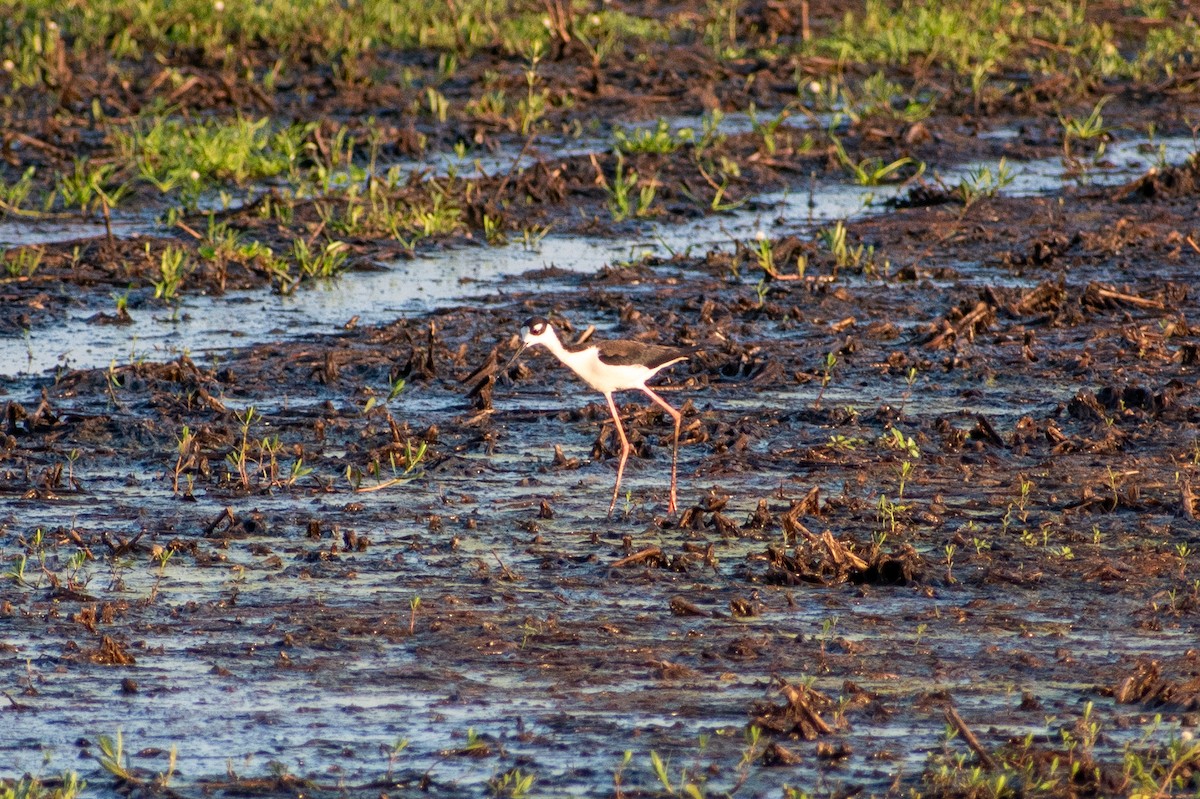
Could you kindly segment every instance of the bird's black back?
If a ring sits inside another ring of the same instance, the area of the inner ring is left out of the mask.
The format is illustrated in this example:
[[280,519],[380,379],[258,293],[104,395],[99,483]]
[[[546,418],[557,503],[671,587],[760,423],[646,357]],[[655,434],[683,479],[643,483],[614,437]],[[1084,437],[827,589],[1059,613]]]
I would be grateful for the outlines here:
[[625,340],[595,341],[600,361],[610,365],[641,365],[654,369],[669,363],[688,358],[695,350]]

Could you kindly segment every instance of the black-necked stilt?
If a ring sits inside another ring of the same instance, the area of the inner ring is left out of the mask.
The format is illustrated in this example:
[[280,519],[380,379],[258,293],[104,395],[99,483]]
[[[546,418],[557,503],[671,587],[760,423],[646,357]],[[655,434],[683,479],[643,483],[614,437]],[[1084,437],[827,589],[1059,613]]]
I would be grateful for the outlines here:
[[682,415],[647,386],[647,381],[663,369],[686,360],[693,354],[691,350],[624,340],[589,342],[579,345],[563,345],[551,323],[542,318],[534,317],[527,320],[521,329],[522,347],[512,358],[505,370],[529,347],[541,344],[592,387],[605,397],[621,443],[621,453],[609,513],[611,517],[616,502],[626,462],[631,450],[612,396],[615,391],[638,389],[642,391],[674,419],[674,428],[669,511],[674,514],[677,504],[677,455]]

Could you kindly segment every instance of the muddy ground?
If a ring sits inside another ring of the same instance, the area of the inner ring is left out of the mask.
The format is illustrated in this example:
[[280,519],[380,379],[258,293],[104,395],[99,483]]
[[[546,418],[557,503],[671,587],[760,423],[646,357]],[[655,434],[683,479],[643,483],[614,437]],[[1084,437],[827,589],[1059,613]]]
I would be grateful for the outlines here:
[[[1200,568],[1200,337],[1196,275],[1200,266],[1200,174],[1183,164],[1115,189],[1074,180],[1036,196],[959,198],[931,181],[913,185],[897,208],[846,223],[851,259],[840,263],[801,216],[771,219],[767,269],[757,242],[612,266],[592,275],[542,268],[481,299],[381,324],[162,359],[4,379],[0,386],[0,517],[5,575],[0,585],[1,777],[80,771],[96,794],[263,796],[720,796],[1191,796],[1200,791]],[[635,449],[615,515],[605,518],[619,446],[604,403],[542,350],[505,369],[523,319],[549,315],[564,333],[699,347],[697,356],[662,375],[663,396],[683,411],[679,514],[666,513],[670,420],[631,394],[621,406]],[[133,286],[133,313],[156,307],[138,259],[144,239],[104,236],[46,245],[40,278],[3,284],[10,330],[57,324],[65,308],[87,308],[106,326],[112,288]],[[1015,135],[978,138],[964,107],[949,106],[915,126],[847,131],[857,153],[913,154],[944,168],[983,156],[1040,157],[1061,150],[1046,86],[995,99],[996,124]],[[613,175],[614,155],[558,157],[475,185],[483,198],[541,187],[536,201],[503,205],[512,229],[553,220],[559,233],[636,237],[638,225],[608,220],[595,173]],[[842,179],[827,146],[792,153],[757,171],[754,140],[730,137],[725,155],[746,162],[738,195]],[[1152,117],[1179,133],[1196,107],[1172,85],[1125,87],[1105,112],[1130,124]],[[251,267],[193,274],[191,292],[280,287]],[[562,69],[582,86],[593,80],[598,114],[626,74],[617,64],[606,80]],[[367,239],[353,242],[365,264],[422,252]],[[664,224],[697,216],[681,189],[657,217]],[[696,175],[662,155],[652,168],[685,187]],[[683,70],[670,92],[705,106]],[[227,215],[243,231],[262,227],[250,209]],[[644,101],[616,105],[632,119],[658,113]],[[476,247],[462,234],[425,246]],[[728,85],[703,83],[735,107]],[[300,207],[296,228],[321,223]]]
[[[1197,356],[1194,199],[1108,191],[906,210],[854,224],[852,234],[892,260],[891,275],[838,274],[815,257],[804,280],[772,281],[762,297],[752,268],[727,254],[612,269],[592,277],[545,276],[535,291],[341,335],[234,350],[214,364],[180,360],[66,374],[43,382],[44,401],[6,406],[4,483],[9,553],[28,552],[24,583],[6,587],[8,719],[43,732],[9,739],[7,758],[44,744],[96,754],[96,735],[123,728],[140,780],[165,770],[161,752],[180,746],[180,784],[238,793],[273,760],[287,769],[262,788],[270,793],[459,790],[517,766],[547,790],[607,794],[625,748],[635,753],[624,779],[630,790],[657,791],[647,760],[654,750],[695,783],[769,796],[784,784],[831,792],[941,791],[939,764],[969,752],[960,738],[943,742],[946,707],[956,707],[984,750],[1048,781],[1052,756],[1086,764],[1071,792],[1127,792],[1124,746],[1153,753],[1197,723],[1196,613]],[[682,514],[664,514],[670,425],[632,400],[624,408],[637,448],[618,515],[604,519],[616,442],[602,405],[545,355],[530,355],[471,395],[460,380],[495,353],[506,360],[521,320],[535,312],[604,334],[705,348],[669,379],[666,396],[686,408],[681,454]],[[181,713],[200,713],[239,741],[269,734],[267,750],[223,747],[220,733],[194,740]],[[1087,706],[1100,732],[1087,748],[1078,743]],[[392,766],[377,748],[411,738]],[[253,406],[241,476],[241,420]],[[750,724],[765,730],[755,747],[743,738]],[[385,400],[395,377],[407,380],[402,393]],[[465,752],[468,727],[484,738]]]

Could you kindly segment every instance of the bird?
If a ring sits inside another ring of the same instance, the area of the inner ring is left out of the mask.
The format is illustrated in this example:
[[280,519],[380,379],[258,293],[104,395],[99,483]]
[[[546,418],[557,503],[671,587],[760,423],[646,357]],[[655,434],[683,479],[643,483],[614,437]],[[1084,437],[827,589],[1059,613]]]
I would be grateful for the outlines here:
[[522,345],[505,367],[505,373],[528,348],[541,345],[585,382],[604,396],[615,425],[621,445],[621,453],[608,514],[610,519],[616,503],[625,465],[632,448],[622,426],[612,393],[624,390],[640,390],[672,417],[674,424],[670,493],[668,512],[674,514],[677,508],[677,458],[682,414],[647,386],[647,382],[662,370],[687,360],[695,353],[695,349],[673,347],[626,340],[589,341],[582,344],[570,345],[562,342],[552,324],[544,318],[535,316],[526,320],[520,330]]

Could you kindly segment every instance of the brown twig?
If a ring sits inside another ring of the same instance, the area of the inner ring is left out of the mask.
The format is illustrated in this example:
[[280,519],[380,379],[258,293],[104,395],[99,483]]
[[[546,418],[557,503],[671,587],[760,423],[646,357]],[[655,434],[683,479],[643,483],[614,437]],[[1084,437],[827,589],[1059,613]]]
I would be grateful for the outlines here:
[[514,572],[507,566],[504,563],[496,551],[492,549],[491,553],[499,565],[501,577],[505,580],[511,582],[516,582],[521,579],[519,575]]
[[976,736],[969,728],[953,706],[948,706],[945,711],[945,718],[959,733],[967,745],[976,754],[985,770],[996,770],[998,765],[995,759],[982,745]]
[[642,562],[648,559],[662,557],[662,550],[658,547],[652,546],[632,554],[613,563],[611,568],[618,568]]
[[531,130],[522,147],[514,159],[508,171],[494,193],[492,199],[491,204],[496,205],[506,189],[513,176],[517,171],[522,160],[532,146],[537,135],[536,131]]

